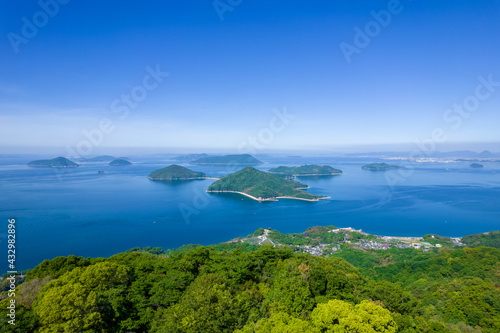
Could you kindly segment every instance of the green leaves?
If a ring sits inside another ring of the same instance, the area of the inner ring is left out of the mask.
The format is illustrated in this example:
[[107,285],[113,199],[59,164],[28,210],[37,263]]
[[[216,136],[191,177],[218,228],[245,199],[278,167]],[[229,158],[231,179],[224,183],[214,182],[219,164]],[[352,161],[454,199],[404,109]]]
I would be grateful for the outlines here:
[[[113,322],[114,316],[118,315],[115,310],[109,313],[105,308],[110,307],[116,310],[120,308],[116,301],[118,295],[106,293],[109,289],[126,283],[128,278],[128,267],[109,262],[103,262],[83,268],[78,267],[67,273],[58,279],[47,284],[43,287],[38,296],[38,300],[33,305],[33,309],[40,319],[42,327],[40,332],[52,332],[56,331],[71,332],[80,332],[105,328],[107,323]],[[108,312],[108,317],[102,315]],[[114,301],[110,303],[110,298]]]
[[[58,258],[43,263],[29,274],[32,278],[17,288],[19,321],[18,332],[183,332],[308,332],[312,333],[339,332],[423,332],[474,332],[495,333],[500,331],[500,299],[498,270],[499,250],[490,248],[463,249],[415,255],[402,250],[400,259],[397,252],[383,252],[397,262],[365,271],[378,273],[376,282],[340,257],[325,258],[293,253],[292,249],[261,246],[256,251],[245,252],[238,249],[230,251],[216,251],[212,248],[197,246],[180,253],[170,252],[170,258],[137,252],[119,254],[107,259]],[[0,302],[0,317],[6,318],[7,303],[6,299]],[[441,267],[448,272],[446,277],[439,273]],[[322,233],[318,228],[308,233]],[[355,256],[357,252],[351,251],[348,256]],[[8,331],[4,325],[0,332]]]

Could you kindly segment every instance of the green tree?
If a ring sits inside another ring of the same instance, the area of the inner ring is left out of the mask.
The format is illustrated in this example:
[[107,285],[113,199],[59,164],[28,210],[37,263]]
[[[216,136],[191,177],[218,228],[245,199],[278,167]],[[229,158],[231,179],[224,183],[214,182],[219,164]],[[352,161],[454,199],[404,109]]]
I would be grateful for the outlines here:
[[355,306],[353,306],[343,301],[337,300],[332,300],[325,304],[318,304],[311,314],[312,323],[323,332],[332,333],[348,332],[361,333],[381,332],[388,333],[396,333],[397,326],[389,311],[371,302],[365,300]]
[[115,286],[119,286],[128,280],[128,269],[124,266],[109,262],[103,262],[83,268],[78,267],[56,280],[50,282],[43,287],[38,296],[38,300],[33,305],[33,309],[40,319],[41,327],[39,332],[54,332],[58,331],[69,332],[83,332],[97,331],[105,328],[109,329],[108,325],[114,323],[113,319],[117,306],[109,303],[110,298],[106,291]]

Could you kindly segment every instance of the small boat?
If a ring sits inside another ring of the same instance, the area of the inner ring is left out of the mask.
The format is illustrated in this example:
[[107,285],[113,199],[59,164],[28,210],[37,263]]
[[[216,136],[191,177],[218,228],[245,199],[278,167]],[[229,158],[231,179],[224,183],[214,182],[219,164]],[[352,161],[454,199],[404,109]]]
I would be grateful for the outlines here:
[[103,170],[100,170],[99,169],[98,174],[102,174],[107,172]]

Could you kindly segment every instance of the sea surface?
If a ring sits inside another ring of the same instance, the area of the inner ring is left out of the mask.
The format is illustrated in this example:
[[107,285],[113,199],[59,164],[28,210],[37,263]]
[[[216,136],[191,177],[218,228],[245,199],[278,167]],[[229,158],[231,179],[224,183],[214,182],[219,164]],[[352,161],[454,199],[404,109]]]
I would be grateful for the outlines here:
[[[260,157],[265,163],[256,168],[264,170],[281,165],[325,164],[344,170],[340,176],[297,178],[308,185],[310,193],[329,196],[330,199],[313,202],[294,200],[261,203],[236,194],[209,194],[204,191],[215,180],[200,180],[174,183],[150,181],[147,177],[150,172],[174,163],[217,177],[236,171],[243,167],[200,166],[177,162],[164,155],[129,158],[134,164],[130,166],[110,166],[105,163],[85,163],[81,167],[68,169],[30,168],[25,164],[41,156],[0,155],[0,247],[5,251],[4,260],[0,260],[2,272],[7,271],[7,219],[16,219],[16,270],[31,269],[44,260],[72,254],[77,256],[106,257],[140,245],[168,249],[191,243],[209,245],[248,235],[260,227],[276,229],[284,233],[304,232],[307,228],[318,225],[333,225],[339,227],[352,227],[372,234],[399,236],[420,236],[430,233],[454,237],[500,229],[500,163],[484,163],[484,169],[471,169],[468,162],[440,163],[419,163],[401,174],[396,170],[381,172],[362,170],[361,165],[376,162],[402,165],[402,161],[384,161],[377,158],[315,157]],[[98,175],[99,170],[108,171]]]

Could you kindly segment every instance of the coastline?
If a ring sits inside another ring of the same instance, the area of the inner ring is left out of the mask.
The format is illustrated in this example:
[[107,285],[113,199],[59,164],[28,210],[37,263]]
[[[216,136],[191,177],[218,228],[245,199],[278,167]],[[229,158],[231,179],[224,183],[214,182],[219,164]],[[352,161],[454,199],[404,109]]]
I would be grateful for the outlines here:
[[234,193],[243,195],[248,197],[254,200],[259,202],[268,201],[280,201],[277,199],[290,199],[301,200],[310,202],[314,202],[318,201],[322,199],[328,199],[331,197],[325,197],[313,199],[300,198],[294,197],[284,196],[269,198],[263,198],[265,199],[255,197],[246,193],[237,191],[210,191],[206,190],[207,193]]

